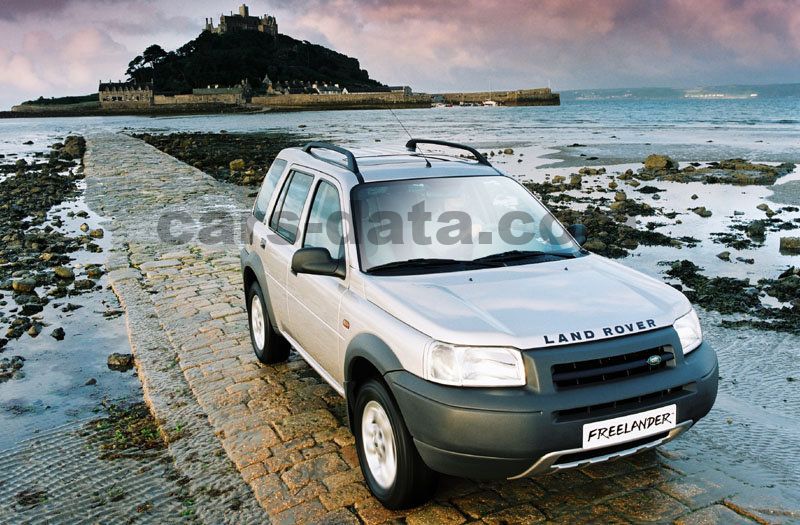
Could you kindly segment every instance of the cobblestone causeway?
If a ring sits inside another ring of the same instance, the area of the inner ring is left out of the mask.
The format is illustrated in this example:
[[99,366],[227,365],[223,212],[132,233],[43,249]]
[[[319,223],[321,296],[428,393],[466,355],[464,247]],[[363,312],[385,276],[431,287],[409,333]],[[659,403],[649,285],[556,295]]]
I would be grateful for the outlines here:
[[[110,219],[116,245],[110,257],[111,281],[126,308],[131,339],[147,400],[161,424],[177,466],[190,478],[198,517],[207,522],[338,523],[469,523],[504,524],[545,522],[568,523],[674,522],[686,524],[767,522],[800,519],[800,515],[761,508],[769,502],[752,497],[754,488],[712,469],[681,451],[660,451],[538,479],[487,483],[445,477],[433,503],[405,512],[388,512],[369,495],[359,470],[353,437],[345,425],[345,402],[293,352],[289,362],[274,366],[259,365],[250,348],[236,244],[205,246],[194,239],[176,246],[159,240],[155,230],[159,215],[183,210],[196,217],[209,210],[241,212],[239,192],[137,140],[120,134],[89,137],[86,164],[88,200],[94,209]],[[751,496],[746,502],[739,498],[743,492]]]

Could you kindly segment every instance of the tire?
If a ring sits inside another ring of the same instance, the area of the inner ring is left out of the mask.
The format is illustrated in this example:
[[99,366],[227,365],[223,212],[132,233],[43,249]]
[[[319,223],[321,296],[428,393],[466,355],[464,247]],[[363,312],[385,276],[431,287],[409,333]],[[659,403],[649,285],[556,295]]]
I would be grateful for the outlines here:
[[260,362],[267,364],[282,362],[288,359],[290,347],[288,341],[275,331],[271,324],[263,294],[258,282],[254,282],[250,287],[247,294],[247,304],[250,338],[256,356]]
[[357,424],[355,430],[356,445],[361,469],[368,487],[374,496],[388,509],[403,509],[423,503],[433,497],[439,476],[425,464],[419,454],[393,398],[384,383],[372,378],[359,388],[356,399],[354,412]]

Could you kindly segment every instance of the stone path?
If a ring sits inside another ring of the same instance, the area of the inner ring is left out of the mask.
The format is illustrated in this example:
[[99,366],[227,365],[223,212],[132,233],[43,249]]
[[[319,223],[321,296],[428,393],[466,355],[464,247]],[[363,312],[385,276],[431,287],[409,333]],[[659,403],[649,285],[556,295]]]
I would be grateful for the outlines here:
[[[110,278],[127,311],[130,336],[145,389],[145,396],[169,440],[177,468],[188,476],[198,518],[210,523],[408,523],[464,523],[607,522],[745,523],[800,520],[800,512],[770,505],[753,486],[711,468],[692,450],[684,452],[679,447],[533,480],[488,483],[445,477],[433,503],[404,512],[388,512],[369,495],[359,471],[353,437],[345,425],[345,403],[321,378],[293,353],[287,364],[261,366],[252,355],[247,328],[237,248],[238,220],[245,211],[241,193],[135,139],[120,135],[89,136],[86,164],[88,202],[98,212],[110,218],[116,244],[110,259]],[[157,234],[159,219],[167,215],[181,218],[173,223],[172,239]],[[227,227],[225,217],[234,218],[234,227]],[[217,223],[204,213],[216,211]],[[228,242],[207,243],[220,236]]]

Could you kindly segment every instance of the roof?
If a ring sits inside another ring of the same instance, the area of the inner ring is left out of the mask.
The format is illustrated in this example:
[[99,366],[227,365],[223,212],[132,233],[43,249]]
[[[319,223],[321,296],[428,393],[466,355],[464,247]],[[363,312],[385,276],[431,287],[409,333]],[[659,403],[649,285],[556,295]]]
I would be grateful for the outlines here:
[[357,165],[358,174],[348,168],[348,162],[344,154],[324,149],[315,148],[307,153],[301,148],[291,148],[284,150],[294,162],[335,176],[348,185],[382,181],[423,178],[487,175],[503,175],[497,169],[490,165],[481,164],[474,159],[440,153],[412,151],[402,148],[375,148],[350,150]]
[[99,82],[99,91],[109,90],[132,89],[148,89],[152,90],[153,85],[152,82],[143,83],[129,82]]

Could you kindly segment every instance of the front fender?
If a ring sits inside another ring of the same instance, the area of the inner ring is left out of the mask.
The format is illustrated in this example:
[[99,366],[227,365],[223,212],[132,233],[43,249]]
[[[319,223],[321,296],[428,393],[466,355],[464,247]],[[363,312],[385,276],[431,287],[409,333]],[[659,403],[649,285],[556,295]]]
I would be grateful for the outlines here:
[[404,369],[396,356],[387,343],[374,334],[362,333],[351,339],[345,352],[344,363],[344,385],[345,395],[348,412],[348,419],[351,430],[355,433],[352,407],[355,396],[355,389],[356,384],[354,380],[355,364],[359,358],[367,361],[383,376],[390,372]]

